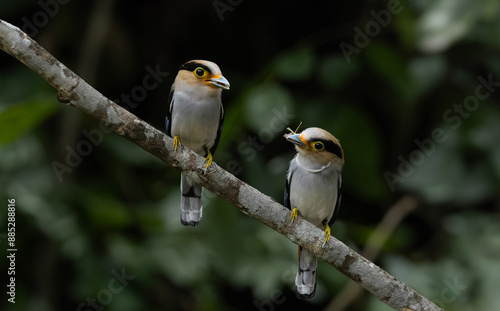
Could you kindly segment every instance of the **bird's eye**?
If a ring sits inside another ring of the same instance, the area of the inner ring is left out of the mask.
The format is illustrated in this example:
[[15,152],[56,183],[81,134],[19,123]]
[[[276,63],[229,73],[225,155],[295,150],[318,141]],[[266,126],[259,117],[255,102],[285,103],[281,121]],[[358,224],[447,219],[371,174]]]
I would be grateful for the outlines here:
[[206,71],[203,68],[199,67],[197,68],[196,68],[194,72],[195,74],[198,78],[202,78],[206,75]]
[[319,151],[323,150],[324,148],[324,144],[321,142],[315,142],[313,146],[314,150]]

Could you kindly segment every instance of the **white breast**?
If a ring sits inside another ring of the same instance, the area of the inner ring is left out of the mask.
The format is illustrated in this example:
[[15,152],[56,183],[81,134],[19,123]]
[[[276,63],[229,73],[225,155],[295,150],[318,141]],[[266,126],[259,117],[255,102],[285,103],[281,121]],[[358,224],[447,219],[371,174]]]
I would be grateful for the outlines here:
[[205,154],[205,147],[209,149],[213,146],[215,141],[219,124],[221,109],[221,103],[220,98],[214,97],[203,98],[198,99],[181,92],[174,92],[174,103],[172,111],[172,135],[180,137],[182,145],[186,146],[201,155]]
[[297,208],[301,216],[321,229],[325,228],[322,224],[323,220],[329,221],[333,215],[337,199],[339,185],[338,184],[340,169],[338,166],[333,164],[327,167],[320,172],[312,173],[305,168],[297,163],[296,158],[291,161],[290,169],[288,175],[289,179],[291,175],[290,186],[290,198],[291,208]]

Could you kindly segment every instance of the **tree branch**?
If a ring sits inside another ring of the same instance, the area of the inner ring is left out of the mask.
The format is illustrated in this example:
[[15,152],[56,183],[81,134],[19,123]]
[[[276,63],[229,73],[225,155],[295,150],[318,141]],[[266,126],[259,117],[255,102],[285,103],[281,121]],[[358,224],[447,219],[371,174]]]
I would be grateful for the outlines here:
[[105,97],[61,63],[18,28],[0,19],[0,48],[20,61],[44,79],[57,90],[59,101],[80,109],[166,163],[185,174],[204,187],[213,192],[244,213],[254,218],[310,251],[362,286],[394,309],[408,311],[441,310],[434,304],[398,280],[333,237],[322,249],[322,231],[300,217],[290,225],[290,211],[275,201],[221,168],[214,163],[205,174],[203,167],[203,158],[184,147],[174,151],[173,140],[161,132]]
[[[367,240],[365,248],[361,253],[367,260],[374,261],[377,259],[381,249],[397,227],[400,222],[411,212],[417,207],[417,201],[412,195],[406,195],[394,204],[386,213],[381,221]],[[343,311],[362,294],[362,289],[355,281],[350,281],[340,293],[332,300],[324,311]]]

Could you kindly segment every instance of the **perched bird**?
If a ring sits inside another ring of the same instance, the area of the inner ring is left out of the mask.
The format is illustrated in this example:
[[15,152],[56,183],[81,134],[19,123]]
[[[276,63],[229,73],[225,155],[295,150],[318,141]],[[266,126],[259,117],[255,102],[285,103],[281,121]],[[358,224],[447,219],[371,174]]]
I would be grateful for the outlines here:
[[[299,134],[291,133],[284,136],[286,140],[294,144],[297,154],[291,161],[286,180],[286,187],[284,197],[285,206],[292,210],[291,217],[292,223],[298,215],[302,217],[324,231],[325,238],[323,246],[331,237],[330,229],[339,211],[343,181],[342,174],[342,169],[344,162],[343,150],[338,140],[330,133],[320,128],[306,128]],[[312,298],[316,290],[316,279],[317,257],[311,253],[299,246],[299,264],[296,279],[296,296],[304,299]]]
[[[222,74],[220,69],[215,63],[204,60],[193,60],[181,65],[170,92],[168,112],[166,118],[166,133],[174,139],[175,150],[182,145],[205,157],[207,170],[213,160],[213,156],[220,140],[224,119],[224,111],[221,99],[221,90],[229,90],[230,86],[229,82]],[[182,174],[181,179],[181,224],[188,226],[197,226],[202,216],[202,194],[203,188]]]

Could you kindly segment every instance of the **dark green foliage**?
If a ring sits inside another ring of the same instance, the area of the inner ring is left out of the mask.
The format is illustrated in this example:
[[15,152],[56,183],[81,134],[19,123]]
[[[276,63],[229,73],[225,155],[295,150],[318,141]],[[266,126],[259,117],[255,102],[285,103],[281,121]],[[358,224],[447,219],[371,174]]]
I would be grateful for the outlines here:
[[[465,3],[450,0],[401,2],[401,13],[393,14],[387,26],[374,26],[376,14],[395,1],[363,1],[359,3],[277,2],[218,1],[218,11],[211,2],[153,1],[116,1],[108,16],[110,21],[101,46],[95,32],[85,41],[95,10],[105,12],[98,2],[72,1],[63,5],[54,0],[58,9],[33,36],[38,42],[104,94],[155,126],[163,129],[170,86],[180,65],[191,59],[209,59],[219,64],[232,89],[222,95],[226,113],[222,137],[214,161],[266,194],[282,202],[287,166],[294,154],[293,147],[282,138],[289,128],[319,126],[331,132],[341,141],[345,154],[343,202],[332,235],[359,251],[390,206],[408,192],[419,199],[419,208],[403,220],[384,247],[377,263],[446,310],[495,310],[500,306],[498,292],[500,155],[500,56],[500,2],[492,0]],[[347,284],[347,278],[320,261],[318,291],[313,301],[296,301],[293,291],[297,260],[296,245],[205,191],[203,220],[198,228],[181,227],[179,216],[179,173],[115,133],[103,134],[98,123],[72,107],[57,103],[55,91],[21,64],[2,52],[0,56],[0,193],[6,211],[8,198],[16,198],[17,265],[15,306],[2,297],[1,310],[75,310],[90,297],[100,298],[105,310],[280,310],[321,310]],[[39,2],[0,2],[0,18],[20,26],[45,12]],[[348,310],[389,310],[365,292]],[[144,82],[148,66],[170,74],[149,89]],[[6,249],[6,212],[0,215],[0,246]],[[130,278],[126,285],[114,280],[124,267]],[[354,50],[346,59],[340,44],[349,44]],[[54,171],[54,162],[65,168],[60,180]],[[355,45],[361,38],[355,28],[364,33],[366,46]],[[1,267],[7,267],[7,257],[0,257]]]

